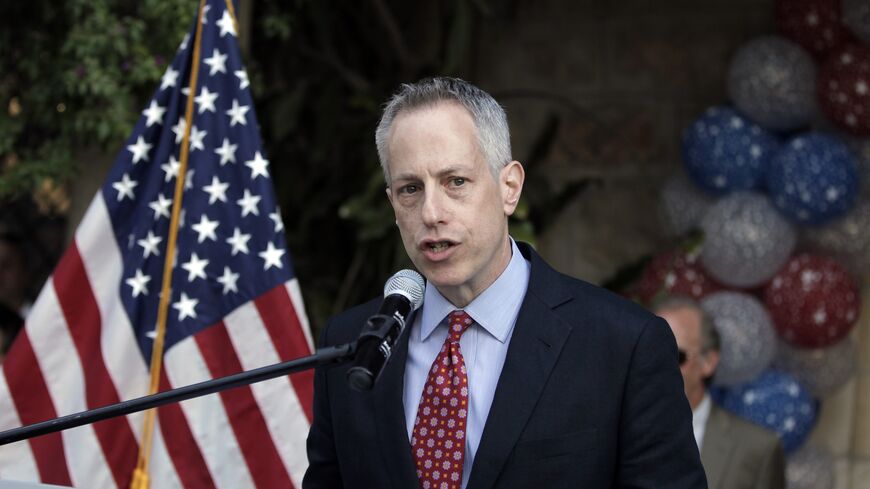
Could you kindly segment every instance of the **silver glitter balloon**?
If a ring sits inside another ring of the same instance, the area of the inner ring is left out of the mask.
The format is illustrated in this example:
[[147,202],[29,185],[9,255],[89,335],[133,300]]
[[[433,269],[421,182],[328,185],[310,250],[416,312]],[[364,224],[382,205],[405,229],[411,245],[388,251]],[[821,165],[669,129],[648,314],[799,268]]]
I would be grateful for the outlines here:
[[724,197],[714,204],[700,222],[704,237],[701,261],[705,268],[712,276],[723,284],[745,288],[758,286],[769,280],[790,256],[796,241],[796,234],[792,226],[772,205],[765,196],[753,192],[737,192]]
[[777,341],[770,317],[761,302],[754,297],[744,293],[729,291],[712,293],[701,301],[701,307],[711,318],[721,338],[720,361],[714,377],[714,383],[718,385],[736,385],[753,379],[770,365],[776,354]]
[[870,271],[870,197],[865,196],[850,212],[843,217],[819,228],[807,228],[803,230],[803,237],[809,248],[825,252],[837,259],[849,268],[849,270],[857,276],[867,275]]
[[786,489],[832,489],[835,485],[834,460],[830,453],[822,447],[806,444],[788,458],[786,462]]
[[870,42],[870,0],[842,0],[842,18],[845,25],[857,36],[865,42]]
[[777,36],[764,36],[749,42],[738,51],[731,63],[728,76],[728,93],[737,109],[764,128],[772,130],[790,130],[808,124],[817,112],[815,89],[816,67],[810,55],[795,43]]
[[814,397],[823,398],[832,394],[845,384],[854,374],[857,366],[856,347],[853,339],[847,338],[833,345],[823,348],[798,348],[783,341],[779,342],[776,358],[773,363],[778,367],[794,376]]
[[672,236],[680,236],[698,227],[702,218],[712,204],[714,199],[703,192],[682,173],[669,178],[662,188],[660,196],[660,210],[665,227]]

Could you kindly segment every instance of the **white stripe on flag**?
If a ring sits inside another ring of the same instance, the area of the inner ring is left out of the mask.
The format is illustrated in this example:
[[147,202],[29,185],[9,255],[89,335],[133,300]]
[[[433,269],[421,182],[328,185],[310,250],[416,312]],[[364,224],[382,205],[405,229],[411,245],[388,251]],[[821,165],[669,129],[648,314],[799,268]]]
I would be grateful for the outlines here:
[[[83,371],[54,289],[50,278],[33,307],[26,324],[27,332],[58,416],[76,413],[87,409],[85,399]],[[93,428],[89,425],[62,432],[63,443],[71,478],[75,486],[106,488],[116,486]]]
[[313,352],[315,349],[310,327],[305,309],[300,287],[297,279],[294,278],[285,284],[298,318],[302,327],[302,331],[307,339],[309,350]]
[[[122,275],[123,265],[116,241],[106,238],[114,235],[102,193],[97,193],[76,232],[76,243],[100,311],[102,324],[101,331],[101,349],[105,365],[122,402],[148,394],[150,376],[135,337],[133,329],[120,297],[119,286],[125,286]],[[143,422],[143,413],[127,416],[138,442]],[[148,293],[158,293],[153,286]],[[154,279],[152,283],[160,283]]]
[[181,481],[178,477],[173,463],[168,453],[162,434],[159,421],[159,417],[155,415],[155,419],[152,451],[149,468],[150,487],[157,489],[169,489],[182,487]]
[[[308,422],[299,400],[288,377],[283,377],[251,385],[253,394],[266,421],[269,431],[284,464],[295,486],[301,488],[301,480],[308,465],[306,454],[306,440],[309,428]],[[253,302],[249,302],[235,310],[223,320],[243,370],[249,370],[281,362],[280,358],[262,321]]]
[[[0,468],[2,468],[0,479],[7,480],[39,481],[39,474],[33,454],[27,441],[21,441],[10,444],[0,446]],[[12,401],[5,375],[0,371],[0,416],[2,416],[1,426],[5,429],[22,425]]]
[[[219,394],[213,394],[181,402],[181,406],[187,422],[205,460],[217,488],[229,489],[255,487],[234,434]],[[165,368],[173,388],[180,387],[212,379],[194,338],[189,336],[168,350],[165,357]]]

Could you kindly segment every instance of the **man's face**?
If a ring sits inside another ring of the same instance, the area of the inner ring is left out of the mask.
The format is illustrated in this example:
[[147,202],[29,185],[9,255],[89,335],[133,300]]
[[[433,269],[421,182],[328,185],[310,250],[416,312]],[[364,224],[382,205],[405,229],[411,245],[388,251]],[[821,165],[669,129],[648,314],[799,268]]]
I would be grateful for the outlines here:
[[503,168],[497,177],[492,174],[477,144],[477,130],[469,113],[457,103],[446,102],[401,113],[394,120],[388,144],[391,181],[387,193],[395,213],[405,249],[415,266],[455,306],[464,307],[491,284],[506,267],[511,255],[506,217],[513,213],[520,195],[524,175],[521,165],[515,161]]
[[718,359],[718,353],[714,351],[702,353],[701,324],[701,316],[698,310],[683,306],[657,312],[658,315],[667,321],[671,328],[675,337],[678,348],[685,354],[685,361],[680,365],[686,395],[693,409],[702,401],[705,391],[704,379],[714,374]]

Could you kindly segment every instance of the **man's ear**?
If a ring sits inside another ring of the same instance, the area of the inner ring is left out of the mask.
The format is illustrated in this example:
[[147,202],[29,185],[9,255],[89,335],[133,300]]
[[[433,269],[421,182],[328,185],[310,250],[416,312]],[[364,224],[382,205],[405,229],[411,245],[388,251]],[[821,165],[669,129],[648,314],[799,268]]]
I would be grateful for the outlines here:
[[521,194],[525,176],[524,169],[520,162],[513,160],[500,171],[500,183],[502,192],[504,211],[506,216],[512,215],[518,204]]
[[389,186],[385,188],[385,192],[388,199],[392,207],[393,203],[393,198],[391,190],[391,189]]
[[704,377],[711,377],[715,372],[718,365],[720,359],[720,355],[718,351],[714,350],[711,350],[702,356],[702,366],[701,364],[702,372]]

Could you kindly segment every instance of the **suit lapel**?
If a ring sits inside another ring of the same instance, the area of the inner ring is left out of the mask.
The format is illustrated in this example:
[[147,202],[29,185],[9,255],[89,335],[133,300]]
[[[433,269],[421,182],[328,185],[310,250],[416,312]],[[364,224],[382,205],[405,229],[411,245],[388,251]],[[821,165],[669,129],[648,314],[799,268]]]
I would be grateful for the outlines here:
[[[571,327],[564,323],[551,309],[565,300],[550,281],[556,274],[532,252],[528,251],[532,259],[532,273],[527,294],[517,320],[505,361],[475,459],[468,485],[468,489],[479,489],[492,487],[511,453],[536,405],[550,374],[571,331]],[[545,291],[542,296],[536,295],[537,291]]]
[[724,469],[727,467],[733,446],[732,440],[728,432],[728,419],[715,404],[711,410],[703,438],[701,450],[702,464],[706,472],[709,489],[715,489],[720,486],[724,475]]
[[403,399],[405,365],[407,356],[410,326],[415,318],[411,315],[390,358],[372,392],[374,413],[384,466],[390,475],[394,488],[418,487],[418,483],[415,466],[411,456],[411,449],[406,429]]

